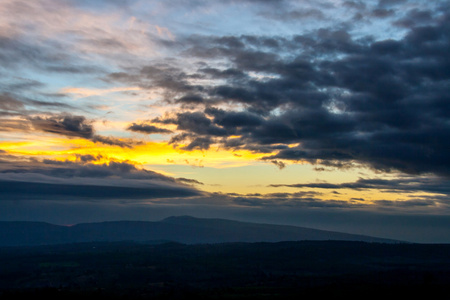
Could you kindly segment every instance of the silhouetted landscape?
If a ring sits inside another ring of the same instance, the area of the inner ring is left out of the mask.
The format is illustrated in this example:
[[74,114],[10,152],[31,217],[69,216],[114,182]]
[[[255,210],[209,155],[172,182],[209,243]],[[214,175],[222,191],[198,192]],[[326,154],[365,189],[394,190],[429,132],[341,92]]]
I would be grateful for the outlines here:
[[134,221],[125,221],[77,224],[72,226],[63,226],[40,222],[0,222],[0,246],[22,246],[103,241],[107,242],[127,240],[145,242],[163,240],[189,244],[202,243],[249,242],[270,242],[308,240],[341,240],[383,242],[395,242],[391,240],[367,236],[328,231],[292,226],[250,223],[221,219],[204,219],[187,216],[168,217],[161,221],[154,222]]
[[114,299],[201,299],[334,300],[392,298],[397,300],[449,298],[450,289],[450,0],[50,0],[0,0],[0,300],[17,299],[61,300]]
[[[184,225],[187,242],[169,241],[175,236],[151,235],[162,239],[142,240],[143,235],[128,236],[128,240],[118,240],[122,235],[119,224],[125,224],[124,228],[146,226],[127,222],[98,223],[102,231],[90,231],[92,241],[63,243],[56,243],[51,238],[52,231],[46,231],[49,244],[5,246],[0,247],[0,299],[43,296],[47,299],[70,299],[106,297],[110,299],[205,299],[284,299],[323,296],[331,297],[342,296],[349,298],[392,295],[407,296],[423,294],[429,297],[448,294],[450,283],[450,244],[420,244],[390,241],[349,240],[332,240],[333,235],[311,238],[273,242],[262,241],[244,242],[218,242],[229,237],[224,234],[212,242],[195,241],[193,228],[197,226],[199,238],[207,236],[204,231],[209,223],[211,231],[220,232],[214,225],[227,224],[229,236],[234,230],[240,240],[247,236],[244,229],[253,226],[261,233],[253,239],[272,237],[274,229],[307,230],[301,228],[236,222],[227,220],[199,219],[188,217],[173,217],[152,224]],[[106,231],[106,227],[111,233],[94,241],[95,234]],[[5,222],[1,231],[4,245],[8,230]],[[58,235],[58,228],[47,224]],[[115,231],[115,241],[109,239]],[[41,230],[37,225],[35,235]],[[82,228],[92,226],[85,223]],[[21,222],[22,230],[27,227]],[[32,241],[36,244],[41,237]]]

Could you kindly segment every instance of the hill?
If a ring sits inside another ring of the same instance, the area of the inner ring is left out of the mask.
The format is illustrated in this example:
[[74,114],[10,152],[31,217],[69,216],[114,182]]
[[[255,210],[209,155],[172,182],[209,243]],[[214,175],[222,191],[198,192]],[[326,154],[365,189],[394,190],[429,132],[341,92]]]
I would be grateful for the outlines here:
[[40,222],[0,222],[0,246],[13,246],[44,245],[87,242],[105,242],[124,241],[147,242],[163,240],[189,244],[216,243],[241,242],[276,242],[287,241],[320,240],[357,241],[391,243],[396,241],[368,236],[321,230],[292,226],[251,223],[220,219],[205,219],[186,216],[170,217],[157,222],[143,221],[121,221],[90,223],[83,223],[71,226],[63,226]]

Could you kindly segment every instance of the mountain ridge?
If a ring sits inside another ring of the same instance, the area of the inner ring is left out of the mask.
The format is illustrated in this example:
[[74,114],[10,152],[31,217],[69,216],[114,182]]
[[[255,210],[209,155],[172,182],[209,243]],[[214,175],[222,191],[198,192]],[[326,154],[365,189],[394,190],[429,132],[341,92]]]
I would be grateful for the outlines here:
[[71,225],[57,225],[45,222],[5,221],[0,222],[0,246],[13,246],[44,245],[101,241],[127,241],[148,242],[158,240],[167,240],[187,244],[221,243],[234,242],[273,242],[311,240],[330,240],[396,243],[403,241],[333,231],[329,231],[289,225],[281,225],[261,223],[255,223],[215,218],[200,218],[189,216],[173,216],[157,221],[134,221],[128,220],[82,223]]

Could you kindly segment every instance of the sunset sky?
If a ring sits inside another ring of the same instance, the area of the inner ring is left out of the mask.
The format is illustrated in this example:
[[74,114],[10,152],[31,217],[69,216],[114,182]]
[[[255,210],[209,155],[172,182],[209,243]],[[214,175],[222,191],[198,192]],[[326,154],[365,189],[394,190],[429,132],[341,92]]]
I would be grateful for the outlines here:
[[158,220],[173,215],[186,215],[294,225],[422,242],[450,242],[450,3],[438,0],[297,0],[224,0],[220,1],[186,0],[147,1],[135,0],[0,0],[0,221],[31,220],[63,224],[116,220]]

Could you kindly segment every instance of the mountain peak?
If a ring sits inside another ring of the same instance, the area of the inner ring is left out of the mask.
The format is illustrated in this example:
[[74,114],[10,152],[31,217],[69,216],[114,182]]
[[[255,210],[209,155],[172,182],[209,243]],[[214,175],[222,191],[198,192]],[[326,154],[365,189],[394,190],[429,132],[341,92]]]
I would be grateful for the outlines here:
[[198,220],[200,219],[192,216],[186,215],[182,215],[180,216],[171,216],[163,219],[161,222],[165,222],[180,221]]

